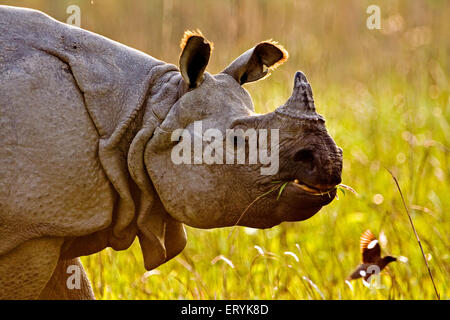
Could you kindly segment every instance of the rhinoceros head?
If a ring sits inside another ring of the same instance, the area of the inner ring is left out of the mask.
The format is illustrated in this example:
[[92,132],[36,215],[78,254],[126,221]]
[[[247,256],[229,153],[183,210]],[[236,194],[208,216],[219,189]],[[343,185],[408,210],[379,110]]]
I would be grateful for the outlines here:
[[205,72],[212,46],[201,34],[187,33],[182,43],[182,53],[180,58],[181,92],[180,97],[170,110],[165,119],[155,131],[145,154],[147,170],[164,207],[173,218],[193,227],[206,228],[240,225],[261,228],[271,227],[285,221],[297,221],[309,218],[335,198],[336,186],[341,181],[342,151],[328,134],[323,117],[316,113],[311,88],[304,74],[298,71],[295,76],[293,93],[285,104],[268,114],[255,114],[251,97],[242,85],[262,78],[287,59],[287,52],[279,45],[270,41],[260,43],[240,56],[219,74],[213,75]]

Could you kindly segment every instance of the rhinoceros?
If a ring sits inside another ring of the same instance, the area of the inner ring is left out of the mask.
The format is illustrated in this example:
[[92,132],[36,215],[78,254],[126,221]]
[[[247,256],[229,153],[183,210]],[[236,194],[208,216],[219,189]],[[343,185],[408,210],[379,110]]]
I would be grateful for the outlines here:
[[[124,250],[138,237],[146,270],[152,270],[183,251],[187,240],[184,225],[200,228],[214,228],[238,225],[256,228],[270,228],[284,221],[299,221],[307,219],[333,200],[342,172],[342,151],[328,134],[323,117],[316,112],[310,84],[302,72],[295,73],[293,93],[284,105],[267,114],[256,114],[250,94],[241,85],[264,78],[289,57],[287,51],[275,41],[264,41],[245,52],[219,73],[214,75],[205,71],[213,46],[200,32],[186,32],[182,39],[179,67],[156,59],[146,54],[91,32],[59,22],[39,11],[0,5],[0,298],[30,299],[35,298],[95,298],[79,258],[109,248]],[[232,129],[278,130],[278,142],[269,149],[279,151],[279,166],[273,174],[261,174],[262,163],[209,164],[205,163],[175,163],[172,158],[173,149],[185,139],[172,139],[174,131],[180,129],[193,134],[197,121],[202,121],[202,133],[211,128],[223,133]],[[81,286],[70,289],[66,282],[70,266],[80,268]],[[283,189],[269,192],[281,181]]]

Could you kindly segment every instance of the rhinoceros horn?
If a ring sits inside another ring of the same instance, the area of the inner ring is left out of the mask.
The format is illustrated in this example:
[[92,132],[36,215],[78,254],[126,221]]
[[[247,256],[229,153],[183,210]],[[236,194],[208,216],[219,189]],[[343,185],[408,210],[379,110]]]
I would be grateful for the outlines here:
[[303,72],[297,71],[295,75],[293,92],[290,98],[286,102],[286,103],[275,110],[278,113],[292,118],[299,119],[308,119],[315,120],[324,119],[320,115],[316,113],[312,91],[311,87],[306,77]]

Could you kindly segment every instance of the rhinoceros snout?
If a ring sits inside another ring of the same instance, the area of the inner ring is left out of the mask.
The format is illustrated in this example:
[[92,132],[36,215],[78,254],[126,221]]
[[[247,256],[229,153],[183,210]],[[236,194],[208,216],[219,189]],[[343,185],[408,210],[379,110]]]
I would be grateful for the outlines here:
[[336,148],[335,152],[331,154],[324,153],[319,150],[313,150],[310,148],[303,148],[294,153],[292,160],[296,169],[295,179],[297,183],[301,185],[305,191],[314,192],[326,192],[333,189],[337,185],[341,183],[342,157],[342,149]]

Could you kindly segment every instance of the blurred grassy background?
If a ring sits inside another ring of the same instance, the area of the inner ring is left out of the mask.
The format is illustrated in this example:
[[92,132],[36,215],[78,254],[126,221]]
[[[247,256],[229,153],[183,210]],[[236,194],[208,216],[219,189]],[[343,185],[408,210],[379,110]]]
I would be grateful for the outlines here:
[[[268,230],[257,230],[239,227],[229,239],[229,234],[234,228],[203,230],[188,228],[188,245],[181,255],[152,272],[145,272],[138,243],[122,253],[109,250],[82,259],[93,285],[96,296],[101,299],[421,299],[435,299],[432,284],[394,182],[384,167],[389,168],[397,175],[442,298],[450,299],[450,238],[449,206],[450,182],[449,158],[450,144],[450,18],[450,2],[445,0],[391,1],[362,0],[332,1],[317,0],[313,1],[177,1],[66,1],[35,0],[31,1],[2,1],[2,3],[39,9],[61,21],[67,21],[67,5],[76,4],[81,8],[81,26],[171,63],[178,63],[179,41],[185,29],[199,29],[216,45],[207,71],[214,73],[219,72],[236,57],[259,41],[271,38],[283,44],[290,54],[290,59],[267,80],[247,85],[258,112],[272,111],[290,96],[295,71],[300,69],[306,73],[313,87],[318,111],[326,117],[328,128],[337,143],[344,151],[343,183],[355,187],[360,197],[349,194],[342,196],[309,220],[298,223],[286,223]],[[350,286],[343,281],[359,262],[359,235],[368,228],[387,237],[384,252],[409,258],[407,263],[395,262],[382,275],[383,289],[371,290],[356,281]],[[381,30],[368,30],[366,9],[371,3],[381,7]]]

